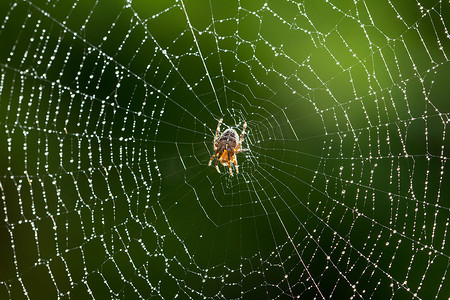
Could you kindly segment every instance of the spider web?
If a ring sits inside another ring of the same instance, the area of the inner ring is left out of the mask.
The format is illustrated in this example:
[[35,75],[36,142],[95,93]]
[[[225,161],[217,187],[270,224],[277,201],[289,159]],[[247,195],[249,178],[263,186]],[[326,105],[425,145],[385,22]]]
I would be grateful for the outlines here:
[[[447,0],[411,1],[306,1],[207,1],[77,0],[73,1],[15,0],[0,3],[0,226],[0,298],[151,298],[359,298],[448,298],[450,294],[448,229],[449,223],[449,103],[450,4]],[[206,164],[213,152],[213,140],[218,120],[223,117],[222,131],[230,127],[241,133],[244,121],[248,124],[242,147],[251,150],[237,154],[240,174],[231,177],[223,166],[220,174]]]

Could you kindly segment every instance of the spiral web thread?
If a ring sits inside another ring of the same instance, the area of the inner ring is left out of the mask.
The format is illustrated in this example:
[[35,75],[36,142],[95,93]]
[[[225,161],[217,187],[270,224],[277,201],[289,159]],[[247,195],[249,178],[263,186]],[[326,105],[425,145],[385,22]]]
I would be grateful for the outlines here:
[[[25,0],[0,3],[0,179],[0,298],[86,297],[183,298],[405,298],[446,299],[450,296],[448,230],[450,189],[448,124],[450,108],[449,100],[450,6],[449,1],[290,1],[120,1],[63,1]],[[218,119],[223,118],[222,131],[232,126],[239,134],[245,121],[248,125],[242,146],[250,150],[237,155],[240,173],[231,177],[223,166],[220,174],[206,165],[213,152],[213,140]]]

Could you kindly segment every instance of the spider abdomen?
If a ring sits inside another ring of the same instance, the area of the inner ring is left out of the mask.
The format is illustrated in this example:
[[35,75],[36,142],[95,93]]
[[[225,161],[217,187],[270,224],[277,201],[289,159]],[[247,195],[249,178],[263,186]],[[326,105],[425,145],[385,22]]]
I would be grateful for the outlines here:
[[236,131],[232,129],[227,129],[221,136],[219,139],[219,147],[222,145],[228,145],[228,148],[232,147],[232,148],[236,147],[237,143],[237,140],[238,136]]

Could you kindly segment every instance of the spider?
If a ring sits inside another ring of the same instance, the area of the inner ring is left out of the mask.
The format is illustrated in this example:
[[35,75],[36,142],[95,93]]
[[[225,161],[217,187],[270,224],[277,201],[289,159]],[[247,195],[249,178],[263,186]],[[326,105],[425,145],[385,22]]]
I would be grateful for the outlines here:
[[221,124],[223,119],[220,119],[218,124],[214,141],[214,153],[211,158],[208,165],[209,167],[214,159],[217,155],[217,159],[215,164],[218,174],[220,171],[218,165],[219,162],[224,166],[228,165],[229,169],[230,175],[233,176],[232,167],[233,162],[236,169],[236,173],[239,173],[237,161],[236,156],[237,153],[250,150],[241,148],[244,134],[247,124],[244,122],[243,130],[240,136],[239,141],[237,141],[238,133],[233,129],[229,128],[224,131],[218,139]]

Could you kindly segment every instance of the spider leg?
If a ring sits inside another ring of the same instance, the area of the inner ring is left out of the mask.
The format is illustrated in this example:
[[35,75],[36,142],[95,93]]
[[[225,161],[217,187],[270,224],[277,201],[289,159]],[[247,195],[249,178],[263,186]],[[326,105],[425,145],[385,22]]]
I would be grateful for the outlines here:
[[239,174],[238,165],[236,155],[235,155],[233,160],[235,165],[236,173],[237,174]]
[[217,159],[215,165],[217,172],[220,173],[220,171],[218,167],[219,159]]
[[217,128],[215,137],[214,141],[216,141],[218,137],[220,129],[220,126],[223,120],[222,117],[219,121]]
[[[218,141],[217,141],[220,129],[220,126],[223,120],[222,117],[219,121],[216,131],[216,134],[214,140],[214,150],[215,152],[212,156],[208,164],[208,166],[210,166],[214,158],[217,154]],[[217,165],[218,163],[218,161],[216,161],[216,165],[215,165],[218,172],[220,173],[220,172]]]
[[[243,152],[246,151],[250,151],[250,149],[238,149],[236,146],[237,150],[236,148],[235,153]],[[239,146],[240,148],[240,145]]]
[[230,160],[228,163],[230,175],[233,176],[232,167],[232,163]]
[[211,158],[208,164],[208,166],[210,166],[213,160],[216,155],[216,153],[214,153]]
[[243,130],[241,134],[237,145],[235,149],[235,153],[237,153],[242,151],[246,151],[249,149],[242,149],[240,150],[244,135],[247,125],[247,124],[248,123],[244,122]]
[[248,123],[244,122],[243,130],[240,136],[239,143],[238,142],[239,146],[242,142],[244,135],[247,125],[247,124]]

